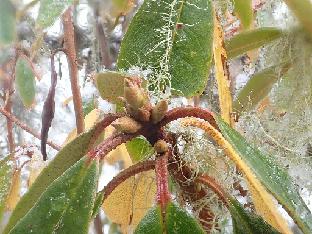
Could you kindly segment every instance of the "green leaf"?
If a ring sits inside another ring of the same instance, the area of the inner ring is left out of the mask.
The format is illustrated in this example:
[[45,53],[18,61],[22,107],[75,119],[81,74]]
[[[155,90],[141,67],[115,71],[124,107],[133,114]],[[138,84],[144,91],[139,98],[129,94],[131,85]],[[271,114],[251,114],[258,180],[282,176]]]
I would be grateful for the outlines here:
[[87,101],[83,101],[83,114],[85,118],[92,110],[93,110],[97,108],[98,108],[97,102],[95,98],[93,96],[91,99]]
[[247,142],[238,132],[233,129],[219,117],[217,115],[216,120],[218,125],[223,135],[249,167],[257,178],[278,201],[295,221],[304,233],[312,233],[312,215],[309,209],[301,197],[296,186],[291,179],[287,172],[277,165],[272,156],[265,154]]
[[312,36],[312,16],[311,18],[312,12],[312,4],[310,0],[299,0],[301,1],[295,0],[283,0],[292,11],[302,25],[309,34],[311,38]]
[[93,218],[97,215],[102,204],[103,203],[104,193],[99,192],[99,193],[96,194],[96,196],[93,209],[91,217]]
[[150,143],[143,137],[140,136],[140,137],[135,138],[132,140],[126,143],[126,147],[129,154],[133,162],[137,162],[145,159],[150,156],[154,153],[154,150]]
[[100,73],[96,74],[95,81],[96,79],[96,85],[99,91],[100,95],[103,99],[115,104],[121,105],[122,104],[121,100],[118,99],[118,97],[123,97],[124,95],[124,80],[126,76],[123,74],[118,72],[108,71],[110,72]]
[[21,57],[17,60],[15,72],[16,78],[16,86],[20,97],[25,107],[29,108],[34,102],[35,96],[35,76],[34,76],[32,68],[30,64],[24,57]]
[[200,224],[196,221],[194,217],[187,213],[187,211],[183,209],[174,203],[171,202],[167,205],[165,219],[164,221],[161,214],[161,210],[159,205],[154,207],[150,209],[146,215],[141,221],[138,225],[134,233],[137,234],[160,234],[164,233],[177,234],[185,234],[194,233],[198,234],[205,233]]
[[11,154],[0,160],[0,223],[2,218],[2,217],[4,209],[5,209],[7,197],[10,191],[10,187],[11,187],[13,173],[14,169],[14,165],[11,159]]
[[74,0],[41,0],[40,3],[39,13],[36,21],[36,25],[42,29],[46,28],[53,25],[53,24],[60,16],[66,8],[74,3]]
[[227,53],[229,59],[233,58],[237,56],[245,53],[251,50],[258,48],[267,44],[279,38],[283,35],[283,32],[277,28],[269,27],[262,27],[264,28],[260,28],[252,30],[244,31],[240,33],[226,41],[225,42],[225,46]]
[[55,157],[49,164],[47,167],[45,167],[27,192],[21,199],[13,211],[8,224],[5,229],[4,233],[8,233],[15,225],[33,206],[41,195],[45,190],[53,181],[64,173],[68,168],[74,164],[79,160],[87,153],[89,146],[90,141],[92,138],[98,126],[96,126],[87,132],[82,134],[66,145],[61,149]]
[[234,7],[234,11],[238,18],[239,18],[244,29],[247,29],[251,27],[253,22],[253,13],[252,4],[252,0],[233,0]]
[[89,161],[89,160],[86,156],[70,168],[60,177],[53,182],[51,184],[41,196],[34,206],[16,225],[10,232],[12,234],[37,233],[88,233],[88,228],[96,195],[98,175],[98,161],[96,160]]
[[266,222],[259,216],[250,212],[246,211],[241,205],[235,198],[230,198],[229,201],[229,210],[231,214],[232,218],[233,228],[233,233],[236,234],[278,234],[279,232],[277,231],[270,225]]
[[281,69],[280,66],[273,66],[253,75],[239,93],[234,103],[233,104],[233,108],[237,113],[241,113],[245,111],[248,111],[252,109],[264,98],[268,95],[271,90],[273,85],[287,72],[289,68],[289,64],[285,64]]
[[156,1],[150,0],[145,0],[143,4],[133,19],[122,42],[117,64],[119,69],[125,70],[137,68],[152,71],[148,76],[149,82],[149,89],[157,91],[163,91],[170,82],[172,88],[180,94],[187,96],[192,96],[201,94],[206,86],[210,69],[212,57],[213,25],[213,12],[211,0],[199,0],[195,2],[171,0]]
[[15,10],[10,0],[1,0],[0,13],[0,46],[3,44],[8,44],[14,41],[16,32],[15,29],[16,23]]

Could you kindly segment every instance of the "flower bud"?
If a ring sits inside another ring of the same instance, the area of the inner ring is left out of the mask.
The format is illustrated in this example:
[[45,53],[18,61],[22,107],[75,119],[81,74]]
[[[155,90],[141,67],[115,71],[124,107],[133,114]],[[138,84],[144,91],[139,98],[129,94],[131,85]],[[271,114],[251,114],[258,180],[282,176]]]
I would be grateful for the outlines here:
[[167,142],[163,140],[159,140],[154,144],[154,148],[155,150],[158,154],[162,154],[168,151],[169,148]]
[[168,110],[168,104],[166,100],[162,100],[156,104],[152,110],[152,114],[151,115],[152,121],[153,123],[157,123],[162,120]]
[[142,125],[133,119],[129,117],[125,116],[126,117],[122,117],[114,121],[111,125],[119,131],[125,133],[135,133],[142,128]]

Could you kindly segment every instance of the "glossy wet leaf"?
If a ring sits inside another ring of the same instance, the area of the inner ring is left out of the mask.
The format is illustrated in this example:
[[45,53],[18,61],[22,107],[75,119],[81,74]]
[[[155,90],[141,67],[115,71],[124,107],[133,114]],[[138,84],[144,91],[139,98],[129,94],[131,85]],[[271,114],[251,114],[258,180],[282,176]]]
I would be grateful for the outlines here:
[[233,228],[233,233],[236,234],[276,234],[281,233],[277,231],[262,219],[261,217],[254,214],[250,212],[245,210],[239,202],[235,199],[231,198],[230,200],[229,198],[229,210],[231,214],[232,218]]
[[137,162],[147,158],[147,157],[151,156],[154,152],[154,150],[150,143],[143,137],[137,137],[126,143],[127,150],[131,158],[134,162]]
[[25,107],[29,108],[34,103],[35,95],[35,77],[32,69],[30,64],[29,63],[25,58],[21,57],[17,60],[15,71],[15,73],[16,77],[15,82],[18,93]]
[[1,0],[0,13],[0,46],[3,45],[8,44],[13,42],[15,38],[15,27],[16,23],[15,10],[10,0]]
[[271,90],[273,86],[279,79],[282,76],[288,71],[290,65],[285,63],[282,67],[278,66],[271,67],[264,70],[252,76],[248,81],[244,87],[240,90],[236,99],[233,105],[233,110],[240,114],[245,111],[248,111],[252,109],[263,99],[268,95]]
[[95,78],[96,82],[96,85],[99,91],[100,95],[103,99],[115,104],[121,104],[121,101],[117,98],[125,96],[124,95],[124,83],[125,75],[121,73],[109,71],[108,72],[102,73],[98,73]]
[[295,0],[283,0],[292,11],[304,28],[308,33],[310,36],[311,38],[312,36],[312,16],[311,18],[312,12],[312,4],[310,0],[299,0],[301,1]]
[[271,27],[262,27],[264,28],[260,28],[252,30],[244,31],[234,36],[226,41],[225,42],[225,47],[229,58],[233,58],[237,56],[245,53],[251,50],[256,49],[269,43],[279,38],[283,35],[283,33],[280,29]]
[[38,16],[36,20],[36,25],[42,29],[46,28],[53,25],[54,22],[58,19],[68,6],[69,6],[73,4],[75,0],[41,0],[40,2],[40,6]]
[[154,170],[150,171],[140,173],[138,177],[131,177],[126,180],[117,187],[105,200],[102,207],[105,213],[111,222],[115,223],[120,224],[122,230],[126,230],[130,226],[134,229],[136,226],[145,215],[149,208],[151,208],[155,200],[156,193],[155,174]]
[[20,200],[13,212],[11,216],[8,224],[5,229],[4,233],[8,233],[14,226],[32,207],[36,203],[38,199],[48,186],[57,178],[65,172],[68,168],[74,164],[79,160],[87,153],[89,146],[90,141],[92,137],[96,130],[96,126],[89,131],[80,135],[68,144],[63,147],[55,157],[49,164],[48,166],[44,168],[38,177],[32,185],[27,192]]
[[291,179],[287,172],[277,165],[273,158],[273,156],[267,155],[248,143],[238,132],[228,126],[221,118],[217,117],[216,120],[222,134],[233,147],[240,156],[243,161],[247,164],[256,177],[271,194],[282,204],[285,209],[298,225],[304,233],[312,233],[312,216],[311,212],[301,197],[296,186]]
[[199,0],[192,2],[186,1],[168,0],[160,1],[146,0],[142,5],[134,17],[122,42],[117,64],[118,69],[125,70],[139,68],[142,70],[150,70],[152,73],[148,75],[149,83],[149,88],[153,90],[164,90],[170,81],[172,87],[178,95],[192,96],[201,94],[206,86],[211,64],[212,54],[213,20],[213,14],[211,0]]
[[237,16],[240,20],[242,27],[245,29],[251,28],[253,24],[253,13],[252,4],[252,0],[232,0],[234,5],[234,11]]
[[67,170],[63,175],[50,184],[48,188],[43,193],[34,206],[16,225],[11,231],[10,234],[35,233],[88,233],[88,228],[96,195],[98,175],[98,161],[94,160],[91,161],[87,158],[83,158],[78,162]]
[[177,205],[171,202],[167,206],[166,210],[165,219],[163,220],[160,207],[158,205],[150,209],[146,216],[142,219],[134,233],[137,234],[147,234],[145,233],[154,234],[160,234],[164,233],[177,234],[187,234],[192,233],[201,234],[205,233],[200,225],[195,218],[191,216],[188,212]]
[[14,169],[14,164],[12,160],[11,162],[11,155],[7,156],[0,161],[0,220],[2,219],[3,211],[5,210],[7,197],[10,191]]

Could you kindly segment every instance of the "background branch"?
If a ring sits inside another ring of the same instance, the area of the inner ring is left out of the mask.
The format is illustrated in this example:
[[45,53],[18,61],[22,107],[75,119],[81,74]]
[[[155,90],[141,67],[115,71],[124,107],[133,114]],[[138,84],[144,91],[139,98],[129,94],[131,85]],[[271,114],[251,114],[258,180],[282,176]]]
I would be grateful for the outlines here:
[[77,58],[75,44],[75,36],[73,23],[72,18],[72,7],[69,7],[63,15],[62,20],[63,20],[64,34],[64,48],[66,52],[66,55],[69,67],[69,73],[73,98],[76,121],[77,134],[83,133],[84,129],[84,122],[83,113],[82,100],[79,86],[78,71]]

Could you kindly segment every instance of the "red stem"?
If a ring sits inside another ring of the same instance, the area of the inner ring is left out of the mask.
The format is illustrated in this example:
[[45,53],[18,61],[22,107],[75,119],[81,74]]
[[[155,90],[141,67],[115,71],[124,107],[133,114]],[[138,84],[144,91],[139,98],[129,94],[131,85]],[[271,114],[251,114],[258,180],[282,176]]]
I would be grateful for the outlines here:
[[169,111],[168,111],[164,118],[163,118],[159,124],[162,127],[169,123],[170,122],[176,120],[180,118],[193,117],[202,119],[209,122],[211,125],[217,129],[219,129],[213,116],[211,112],[200,107],[180,107],[178,108],[173,109]]
[[161,206],[162,213],[165,213],[165,210],[168,203],[171,199],[168,183],[168,170],[167,166],[168,162],[168,155],[166,152],[164,155],[160,156],[156,159],[156,163],[155,167],[156,177],[157,193],[156,198],[157,203]]

